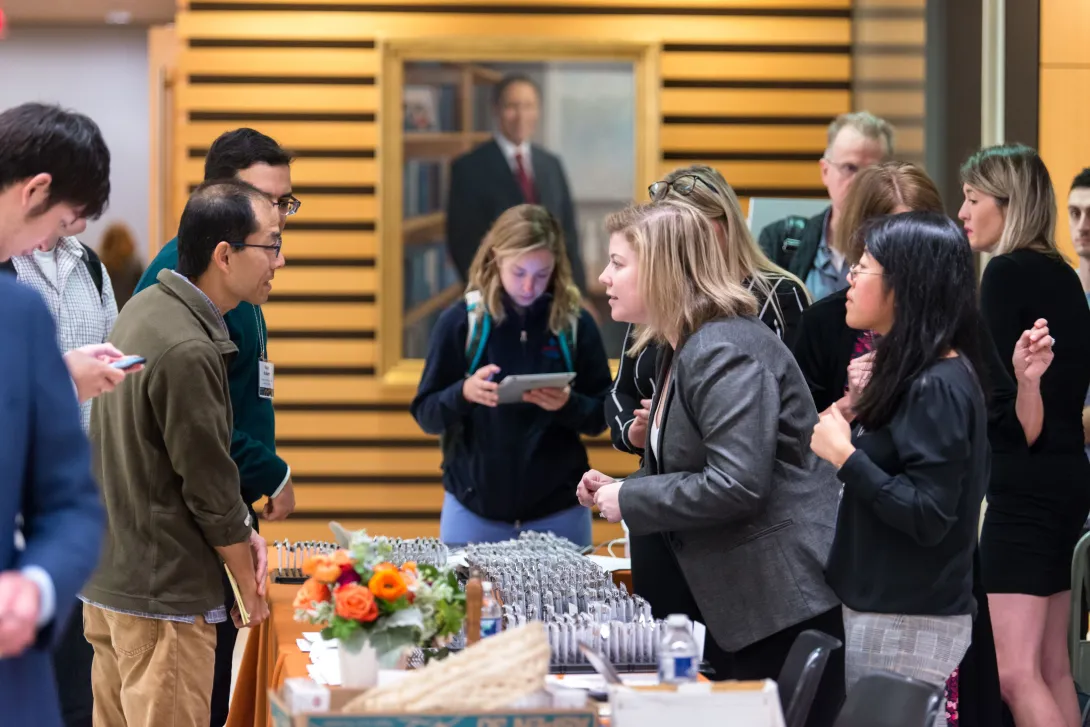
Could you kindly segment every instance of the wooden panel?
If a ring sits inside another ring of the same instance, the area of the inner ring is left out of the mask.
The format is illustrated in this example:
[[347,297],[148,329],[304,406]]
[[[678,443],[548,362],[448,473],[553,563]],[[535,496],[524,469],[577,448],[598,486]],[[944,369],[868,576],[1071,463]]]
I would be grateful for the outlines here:
[[850,79],[852,70],[849,56],[833,54],[757,53],[664,52],[661,57],[662,78],[667,79],[749,80],[809,80],[846,81]]
[[374,195],[304,195],[305,200],[299,211],[288,224],[324,221],[374,221],[378,214],[378,204]]
[[[262,121],[260,125],[261,131],[275,139],[288,149],[375,149],[378,142],[377,124],[373,122],[338,122],[318,121],[296,122]],[[179,131],[179,143],[185,148],[208,148],[218,136],[241,125],[237,123],[214,121],[187,122]]]
[[[534,36],[562,39],[598,39],[607,21],[611,37],[634,41],[678,40],[715,43],[762,43],[774,39],[778,43],[848,44],[851,40],[851,21],[846,18],[815,18],[728,16],[612,15],[607,20],[591,15],[538,15],[529,20],[524,14],[497,14],[488,16],[488,37],[520,36],[531,22]],[[273,12],[183,12],[178,13],[176,23],[180,37],[220,38],[353,40],[362,38],[425,37],[443,38],[480,36],[483,29],[480,14],[433,13]]]
[[[753,162],[707,161],[706,163],[718,169],[732,186],[739,188],[751,187],[794,188],[810,186],[820,187],[821,183],[819,166],[816,157],[814,162]],[[703,160],[672,160],[664,161],[659,170],[660,179],[678,167]]]
[[660,138],[663,150],[672,151],[756,150],[778,152],[823,150],[826,144],[826,125],[802,126],[767,126],[666,124],[661,127]]
[[[379,250],[375,232],[353,231],[347,232],[329,231],[292,230],[293,218],[289,218],[288,225],[284,233],[285,246],[284,254],[288,256],[289,264],[292,258],[297,257],[309,259],[324,258],[350,259],[355,258],[374,258]],[[303,195],[304,205],[308,206],[315,197]]]
[[405,407],[405,412],[310,412],[282,411],[277,413],[277,436],[282,439],[325,438],[366,438],[431,440],[435,438],[424,433]]
[[306,403],[353,404],[375,402],[399,403],[408,404],[415,392],[415,386],[411,387],[394,388],[385,386],[379,380],[369,376],[343,376],[329,377],[314,375],[285,375],[277,372],[276,381],[276,404]]
[[925,94],[923,90],[901,91],[871,91],[863,90],[857,92],[855,96],[856,102],[859,108],[866,109],[880,116],[912,116],[923,117],[925,110]]
[[333,113],[374,112],[378,106],[378,94],[376,86],[301,85],[285,83],[267,85],[219,84],[189,84],[179,87],[180,102],[189,110],[223,110],[240,111]]
[[[426,446],[407,448],[325,448],[294,446],[279,446],[277,450],[279,456],[291,464],[292,471],[299,476],[310,475],[358,475],[364,473],[371,475],[436,475],[440,473],[442,455],[437,444],[433,447]],[[591,467],[618,477],[630,474],[638,468],[638,460],[633,456],[612,449],[594,447],[589,451]]]
[[377,275],[375,270],[371,268],[327,267],[317,268],[307,267],[291,268],[289,257],[287,266],[276,274],[273,284],[274,294],[312,293],[329,294],[346,294],[377,290]]
[[[338,519],[342,526],[350,530],[364,529],[371,535],[393,537],[408,539],[420,537],[439,537],[439,522],[437,518],[432,520],[422,519],[413,520],[365,519]],[[261,523],[261,532],[267,541],[284,540],[301,541],[310,540],[329,541],[332,537],[326,520],[305,519],[298,517],[292,517],[285,521]],[[596,517],[592,523],[594,543],[605,543],[624,536],[621,526],[608,523]]]
[[[302,158],[294,161],[291,168],[293,185],[327,185],[332,183],[343,184],[374,185],[377,181],[377,165],[375,159],[324,159]],[[198,184],[203,181],[204,163],[203,159],[186,159],[181,171],[185,185]]]
[[876,55],[861,53],[856,55],[854,63],[854,81],[859,82],[917,81],[922,83],[925,79],[926,67],[926,60],[922,52],[918,54]]
[[[852,0],[755,0],[685,0],[684,7],[697,8],[706,8],[712,11],[735,8],[754,9],[773,11],[779,9],[797,10],[801,6],[819,10],[849,10],[852,5]],[[548,5],[555,7],[600,8],[661,8],[667,0],[601,0],[550,0]],[[493,6],[511,7],[511,0],[429,0],[428,6],[486,7]],[[307,4],[307,0],[221,0],[218,5],[236,4],[242,7],[252,4],[268,5],[273,4]],[[359,0],[309,0],[325,7],[340,5],[360,5]],[[371,6],[406,6],[406,0],[370,0],[367,4]],[[867,0],[868,4],[909,3],[919,4],[920,0]],[[184,9],[189,7],[189,0],[178,0],[178,8]]]
[[366,512],[417,512],[432,514],[441,511],[444,491],[441,485],[391,484],[387,485],[301,485],[295,488],[296,504],[296,517],[305,517],[307,511],[316,512],[347,511]]
[[289,79],[293,77],[307,75],[329,77],[373,76],[379,72],[379,54],[375,49],[274,48],[189,48],[179,69],[184,74],[225,74],[252,76],[273,76]]
[[[1090,28],[1090,3],[1085,0],[1040,0],[1041,43],[1040,48],[1040,59],[1042,65],[1064,64],[1090,66],[1090,43],[1087,43],[1087,33]],[[1085,94],[1086,87],[1082,86],[1080,92]]]
[[371,340],[327,340],[305,339],[273,339],[268,342],[269,359],[278,367],[299,366],[315,367],[364,366],[374,365],[376,359],[375,343]]
[[1057,241],[1069,260],[1077,260],[1072,243],[1066,206],[1068,192],[1072,180],[1090,161],[1090,97],[1085,91],[1090,88],[1090,66],[1083,68],[1043,68],[1041,72],[1039,150],[1052,178],[1059,200]]
[[923,46],[926,40],[926,24],[924,18],[870,19],[856,24],[856,32],[854,42],[866,45],[914,45]]
[[684,89],[668,88],[661,91],[661,107],[663,115],[697,116],[754,115],[803,116],[833,117],[849,109],[851,100],[850,91],[827,90],[811,91],[709,89]]
[[269,303],[262,307],[268,329],[273,332],[280,330],[301,330],[330,331],[364,329],[375,329],[378,324],[378,310],[374,304],[360,303]]

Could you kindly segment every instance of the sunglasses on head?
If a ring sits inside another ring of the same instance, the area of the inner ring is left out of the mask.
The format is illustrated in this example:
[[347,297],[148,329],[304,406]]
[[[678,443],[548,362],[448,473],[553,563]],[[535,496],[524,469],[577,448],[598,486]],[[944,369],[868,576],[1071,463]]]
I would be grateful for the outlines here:
[[682,175],[672,181],[658,181],[650,185],[648,189],[650,197],[654,201],[660,201],[665,198],[671,189],[684,196],[691,195],[697,183],[701,183],[708,187],[708,184],[695,175]]

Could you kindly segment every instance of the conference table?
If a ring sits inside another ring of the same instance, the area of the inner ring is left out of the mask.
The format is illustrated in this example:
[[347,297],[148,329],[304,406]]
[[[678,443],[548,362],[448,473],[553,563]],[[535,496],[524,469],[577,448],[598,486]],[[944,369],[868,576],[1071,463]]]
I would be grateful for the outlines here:
[[[267,689],[279,690],[288,677],[308,677],[309,655],[298,648],[297,641],[304,632],[318,630],[318,626],[294,622],[293,602],[300,586],[293,584],[275,584],[269,581],[266,597],[270,607],[270,616],[264,623],[250,630],[238,672],[226,727],[266,727],[270,725]],[[624,583],[631,593],[631,571],[615,571],[612,577],[617,584]],[[275,549],[270,548],[269,563],[274,562]]]

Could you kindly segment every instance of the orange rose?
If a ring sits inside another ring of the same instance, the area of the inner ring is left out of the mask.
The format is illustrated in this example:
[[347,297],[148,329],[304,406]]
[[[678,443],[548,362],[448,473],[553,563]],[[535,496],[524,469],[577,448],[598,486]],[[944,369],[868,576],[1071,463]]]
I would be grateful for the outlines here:
[[333,554],[330,560],[332,564],[342,568],[347,567],[352,567],[353,563],[350,554],[345,550],[336,550]]
[[329,601],[331,597],[329,587],[313,578],[309,578],[300,588],[293,602],[293,608],[298,609],[310,609],[312,602],[323,603]]
[[302,568],[304,575],[310,576],[314,575],[318,567],[328,565],[330,561],[328,557],[324,555],[314,555],[305,560]]
[[395,601],[407,592],[407,587],[404,578],[395,570],[376,571],[368,585],[375,596],[389,602]]
[[368,623],[375,621],[380,614],[372,592],[363,586],[356,584],[341,586],[336,593],[335,613],[345,619]]
[[418,568],[416,563],[412,561],[407,561],[402,567],[402,571],[409,571],[415,574],[419,573],[418,572]]
[[387,562],[383,562],[378,564],[372,569],[374,573],[378,573],[384,571],[397,572],[398,568],[391,563]]

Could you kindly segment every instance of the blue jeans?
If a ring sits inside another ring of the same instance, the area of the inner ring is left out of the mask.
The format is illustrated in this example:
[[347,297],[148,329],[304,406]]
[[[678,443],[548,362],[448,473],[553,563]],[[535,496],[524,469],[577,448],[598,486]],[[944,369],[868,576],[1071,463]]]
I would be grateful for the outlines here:
[[574,507],[537,520],[522,522],[516,524],[488,520],[470,511],[450,493],[446,491],[441,513],[440,528],[440,538],[444,543],[459,544],[497,542],[519,538],[521,531],[548,532],[567,539],[579,546],[585,547],[592,544],[591,514],[589,509],[578,505]]

